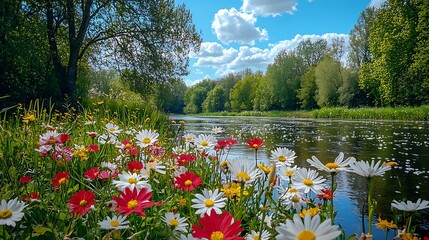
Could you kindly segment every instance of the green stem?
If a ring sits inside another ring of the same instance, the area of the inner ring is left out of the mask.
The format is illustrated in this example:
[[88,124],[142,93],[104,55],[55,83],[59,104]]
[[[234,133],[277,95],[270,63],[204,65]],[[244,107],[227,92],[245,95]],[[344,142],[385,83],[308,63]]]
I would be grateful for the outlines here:
[[412,214],[409,215],[411,216],[409,216],[406,230],[407,233],[410,233],[411,224],[412,220]]
[[255,148],[255,167],[257,167],[257,148]]
[[372,217],[373,209],[371,195],[371,179],[372,178],[368,177],[368,193],[367,197],[368,203],[367,201],[368,207],[368,224],[369,234],[373,235],[372,234]]
[[331,175],[331,195],[329,211],[330,211],[331,224],[333,225],[334,221],[334,198],[335,186],[334,188],[335,180],[335,172],[332,172]]

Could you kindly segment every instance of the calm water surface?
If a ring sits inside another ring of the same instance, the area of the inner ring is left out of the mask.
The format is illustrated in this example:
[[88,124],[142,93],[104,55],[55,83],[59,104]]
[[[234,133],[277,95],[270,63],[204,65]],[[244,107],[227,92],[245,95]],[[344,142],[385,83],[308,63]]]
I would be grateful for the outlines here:
[[[392,214],[390,204],[393,199],[398,200],[408,199],[414,202],[419,198],[429,200],[429,124],[424,122],[368,121],[336,120],[316,119],[318,120],[251,117],[206,117],[172,116],[171,119],[185,121],[185,131],[196,134],[210,134],[215,126],[222,127],[226,132],[215,136],[219,139],[233,137],[237,139],[239,144],[233,147],[230,158],[241,157],[247,157],[253,159],[253,150],[248,148],[245,141],[253,137],[259,137],[264,139],[266,145],[258,153],[258,160],[268,161],[271,151],[278,147],[286,147],[296,152],[295,164],[301,167],[310,167],[306,160],[314,155],[324,163],[331,162],[338,156],[339,152],[344,152],[345,157],[354,157],[358,160],[371,161],[371,160],[394,161],[398,162],[398,166],[381,177],[374,177],[375,187],[373,192],[378,203],[377,214],[372,218],[376,220],[380,213],[383,218],[388,218]],[[361,208],[366,200],[366,180],[358,175],[351,173],[339,173],[336,178],[337,188],[334,202],[335,208],[338,212],[335,222],[344,228],[347,236],[354,233],[362,233],[361,214]],[[385,239],[385,232],[373,227],[374,239]],[[393,232],[388,237],[393,238]],[[331,178],[325,175],[326,180]],[[428,227],[426,223],[423,227]]]

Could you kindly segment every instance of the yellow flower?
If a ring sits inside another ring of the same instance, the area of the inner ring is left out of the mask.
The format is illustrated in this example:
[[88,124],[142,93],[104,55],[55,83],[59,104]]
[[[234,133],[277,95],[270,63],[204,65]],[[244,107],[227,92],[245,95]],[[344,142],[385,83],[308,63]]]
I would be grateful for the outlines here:
[[25,124],[29,124],[29,122],[35,121],[35,117],[34,114],[30,114],[25,117],[23,117],[23,121]]
[[104,101],[100,101],[96,103],[99,105],[103,105],[104,103]]
[[272,169],[267,166],[266,166],[262,163],[263,164],[259,164],[256,166],[267,174],[271,173],[271,171]]
[[[239,184],[237,183],[233,183],[230,185],[224,185],[222,189],[220,190],[223,191],[225,193],[224,196],[227,197],[232,200],[236,199],[239,200],[241,195],[241,188]],[[243,191],[243,195],[245,196],[249,194],[248,193],[245,188]]]
[[303,209],[299,215],[302,218],[304,218],[307,213],[309,213],[311,217],[313,217],[318,214],[318,213],[320,209],[318,208],[311,208],[309,209]]
[[398,163],[393,161],[388,161],[390,162],[386,162],[385,165],[387,166],[394,167],[398,165]]
[[399,235],[400,239],[405,240],[419,240],[419,238],[415,236],[410,233],[404,233]]
[[181,207],[185,207],[186,205],[186,199],[182,197],[179,199],[179,206]]
[[377,229],[378,228],[386,231],[390,229],[397,229],[397,225],[393,223],[393,221],[388,222],[387,220],[383,220],[380,218],[378,218],[378,223],[376,225]]

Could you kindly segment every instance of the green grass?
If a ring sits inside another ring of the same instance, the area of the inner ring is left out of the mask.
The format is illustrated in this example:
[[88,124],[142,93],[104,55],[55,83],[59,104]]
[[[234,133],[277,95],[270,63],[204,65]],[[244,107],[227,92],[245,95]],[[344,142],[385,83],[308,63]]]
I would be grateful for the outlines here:
[[197,115],[206,116],[252,116],[273,117],[296,118],[319,118],[342,119],[362,119],[385,120],[395,120],[418,121],[429,121],[429,105],[424,106],[416,107],[400,107],[392,108],[394,107],[378,108],[357,108],[351,109],[343,107],[339,107],[325,108],[307,111],[306,110],[292,111],[269,111],[265,112],[257,111],[229,112],[203,113]]

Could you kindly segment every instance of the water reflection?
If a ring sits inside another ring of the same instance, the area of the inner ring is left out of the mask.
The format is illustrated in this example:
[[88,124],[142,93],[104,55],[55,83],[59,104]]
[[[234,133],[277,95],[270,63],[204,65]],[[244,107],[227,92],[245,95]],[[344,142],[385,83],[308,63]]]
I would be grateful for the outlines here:
[[[346,157],[352,156],[359,160],[368,161],[372,160],[395,161],[399,163],[395,169],[386,173],[384,177],[375,177],[375,198],[378,202],[378,210],[375,219],[381,214],[383,218],[388,218],[391,213],[390,203],[393,199],[400,200],[406,199],[416,201],[418,197],[429,200],[429,140],[429,126],[423,122],[367,121],[290,119],[250,117],[201,117],[175,116],[171,119],[186,121],[185,130],[196,134],[202,133],[206,134],[211,133],[211,129],[216,126],[221,127],[226,131],[217,137],[221,138],[234,137],[240,143],[233,148],[231,158],[238,157],[251,156],[255,152],[247,147],[245,141],[253,137],[262,137],[265,142],[265,147],[258,152],[258,158],[268,160],[270,151],[278,147],[286,147],[295,151],[298,157],[295,162],[299,167],[310,167],[306,160],[314,155],[323,162],[332,162],[339,152],[344,152]],[[338,211],[336,223],[341,225],[345,230],[347,235],[362,232],[361,209],[366,200],[366,179],[351,173],[339,173],[337,178],[336,207]],[[384,239],[386,234],[382,231],[374,228],[374,239]],[[326,179],[330,179],[326,173]]]

